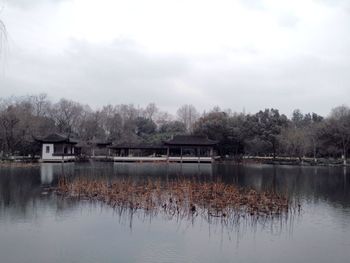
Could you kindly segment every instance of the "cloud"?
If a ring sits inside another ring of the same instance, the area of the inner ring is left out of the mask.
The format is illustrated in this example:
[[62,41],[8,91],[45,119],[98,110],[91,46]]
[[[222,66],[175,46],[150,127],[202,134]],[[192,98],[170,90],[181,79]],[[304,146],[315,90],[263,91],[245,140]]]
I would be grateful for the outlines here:
[[[161,1],[151,0],[140,9],[133,9],[136,2],[83,0],[66,0],[72,2],[60,6],[55,4],[65,0],[57,1],[52,0],[24,1],[14,0],[5,11],[3,19],[7,25],[10,37],[8,44],[10,51],[4,64],[4,73],[0,73],[0,97],[46,92],[54,99],[64,97],[97,107],[106,104],[132,103],[142,106],[152,101],[164,109],[174,113],[181,104],[194,104],[200,111],[217,105],[237,111],[245,110],[252,112],[268,107],[276,107],[286,114],[299,107],[303,112],[312,111],[325,114],[336,105],[346,103],[344,99],[350,96],[348,73],[350,69],[350,62],[347,58],[350,54],[350,19],[345,7],[347,3],[339,1],[334,6],[309,0],[301,1],[238,1],[221,0],[215,5],[210,2],[195,0],[178,4],[175,0],[169,7]],[[27,4],[30,9],[18,8]]]
[[333,7],[339,6],[343,6],[347,4],[349,4],[347,0],[314,0],[315,3],[319,3],[327,5]]
[[217,104],[224,108],[230,108],[236,111],[241,111],[245,109],[249,112],[255,112],[261,109],[273,107],[280,109],[283,113],[290,114],[294,109],[299,108],[306,112],[314,111],[320,114],[326,115],[332,107],[339,104],[346,103],[346,98],[350,97],[350,92],[348,85],[350,82],[350,77],[347,73],[350,67],[350,63],[337,63],[330,59],[311,56],[299,56],[294,58],[272,59],[268,61],[261,58],[256,58],[255,63],[246,65],[238,63],[229,63],[224,68],[214,65],[210,68],[198,71],[193,81],[193,85],[200,85],[202,92],[212,99],[208,104],[207,108],[215,106]]
[[264,1],[262,0],[240,0],[240,4],[241,4],[246,7],[254,9],[264,9]]
[[185,78],[188,71],[188,63],[184,57],[150,54],[131,41],[117,40],[110,44],[98,45],[84,41],[72,40],[63,54],[32,53],[18,50],[14,55],[13,51],[4,77],[0,78],[1,86],[7,88],[1,90],[1,96],[7,96],[14,94],[24,94],[46,92],[55,98],[66,97],[96,106],[109,103],[115,104],[122,103],[133,103],[141,105],[154,101],[165,107],[174,103],[173,93],[177,79]]
[[292,27],[296,26],[299,21],[299,19],[296,15],[291,12],[285,12],[287,11],[283,12],[278,15],[278,19],[279,25],[283,26],[284,27]]
[[40,6],[44,4],[54,4],[65,1],[72,1],[70,0],[33,0],[35,1],[27,0],[3,0],[0,3],[2,2],[7,6],[13,6],[25,9],[29,9],[34,8]]
[[[1,96],[19,95],[46,92],[55,100],[64,97],[97,107],[107,104],[131,103],[142,106],[154,101],[159,107],[172,113],[181,105],[187,103],[193,104],[201,111],[218,105],[223,108],[230,108],[236,111],[256,112],[260,109],[275,107],[288,114],[297,107],[305,112],[312,111],[326,115],[331,108],[338,104],[347,103],[343,99],[350,96],[348,86],[350,79],[347,73],[350,67],[349,63],[345,60],[341,63],[331,59],[307,55],[289,58],[271,58],[267,60],[262,53],[248,53],[254,62],[246,64],[234,59],[217,54],[209,57],[185,57],[177,55],[161,55],[151,53],[137,43],[127,39],[119,39],[109,44],[95,44],[80,40],[71,40],[70,44],[62,54],[39,53],[35,54],[24,50],[13,53],[5,72],[5,76],[0,77],[0,84]],[[241,53],[236,49],[233,53],[237,58]]]

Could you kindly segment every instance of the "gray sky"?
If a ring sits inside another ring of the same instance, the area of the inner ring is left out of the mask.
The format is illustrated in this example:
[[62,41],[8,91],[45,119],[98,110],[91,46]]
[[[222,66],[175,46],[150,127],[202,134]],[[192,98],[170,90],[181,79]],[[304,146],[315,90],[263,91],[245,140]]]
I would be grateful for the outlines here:
[[0,17],[6,24],[9,36],[6,49],[0,61],[0,97],[41,93],[47,93],[53,101],[63,97],[89,104],[95,108],[105,104],[133,103],[142,106],[154,101],[161,109],[174,113],[179,105],[192,103],[200,110],[209,109],[216,105],[238,111],[254,112],[267,107],[274,107],[287,114],[297,107],[304,112],[314,111],[325,116],[335,106],[348,103],[350,96],[350,1],[332,0],[294,0],[290,1],[272,0],[217,0],[213,1],[197,0],[130,0],[126,1],[112,0],[0,0],[1,6]]

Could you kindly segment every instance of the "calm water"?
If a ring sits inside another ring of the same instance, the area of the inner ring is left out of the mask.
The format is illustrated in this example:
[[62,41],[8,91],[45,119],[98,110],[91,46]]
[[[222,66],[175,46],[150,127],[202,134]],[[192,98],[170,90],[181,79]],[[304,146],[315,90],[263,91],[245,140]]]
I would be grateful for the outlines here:
[[[125,164],[98,163],[94,164],[43,164],[37,167],[27,168],[0,168],[0,263],[49,262],[217,262],[318,262],[349,262],[350,256],[350,171],[342,168],[271,166],[260,165],[248,166],[218,165],[207,165]],[[300,200],[302,207],[301,212],[282,219],[257,223],[245,222],[235,225],[225,225],[220,220],[208,222],[205,218],[167,218],[161,215],[149,216],[142,213],[131,215],[126,212],[121,214],[106,206],[96,203],[68,200],[47,192],[45,188],[56,184],[60,176],[79,177],[132,177],[136,180],[147,178],[197,177],[203,180],[221,180],[227,183],[262,190],[273,190],[287,193],[293,198]]]

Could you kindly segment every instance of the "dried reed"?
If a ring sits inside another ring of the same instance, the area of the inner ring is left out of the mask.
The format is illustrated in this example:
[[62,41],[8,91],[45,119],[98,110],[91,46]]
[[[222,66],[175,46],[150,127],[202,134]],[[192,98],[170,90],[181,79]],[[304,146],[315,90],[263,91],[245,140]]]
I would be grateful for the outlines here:
[[273,192],[259,192],[252,189],[241,188],[221,182],[202,182],[186,179],[178,179],[170,181],[152,180],[148,180],[135,182],[131,179],[107,180],[102,180],[78,178],[73,180],[65,178],[60,178],[56,192],[67,197],[92,200],[99,200],[117,209],[130,209],[131,211],[142,210],[149,213],[156,213],[161,212],[169,216],[179,216],[183,217],[196,215],[200,214],[209,217],[231,219],[235,219],[248,216],[257,218],[276,217],[286,214],[294,207],[287,197]]
[[1,162],[0,160],[0,168],[20,168],[35,167],[39,166],[39,163],[31,162]]

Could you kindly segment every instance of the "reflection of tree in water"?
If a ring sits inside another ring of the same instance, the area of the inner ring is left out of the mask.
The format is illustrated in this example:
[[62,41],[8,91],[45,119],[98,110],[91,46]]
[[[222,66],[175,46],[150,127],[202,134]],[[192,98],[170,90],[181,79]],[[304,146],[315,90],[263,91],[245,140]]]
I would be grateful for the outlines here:
[[206,166],[198,168],[197,164],[195,167],[183,165],[182,167],[176,165],[169,168],[167,165],[127,164],[115,165],[112,163],[107,163],[71,164],[73,163],[63,164],[44,163],[37,166],[31,167],[0,167],[0,217],[15,218],[22,220],[26,220],[36,217],[40,210],[47,209],[56,209],[58,215],[65,214],[78,207],[78,203],[72,200],[62,200],[49,192],[47,188],[57,185],[59,178],[63,176],[70,178],[104,178],[112,180],[114,178],[128,178],[132,177],[136,180],[142,180],[146,178],[164,178],[162,179],[173,178],[184,174],[187,176],[207,177],[210,172],[210,166]]
[[12,173],[11,169],[7,169],[7,174],[6,169],[2,169],[2,173],[0,177],[0,214],[4,213],[5,210],[10,209],[13,211],[15,216],[21,217],[25,217],[29,213],[33,213],[33,206],[36,206],[37,197],[40,196],[41,191],[40,186],[40,177],[36,176],[32,176],[32,169],[21,169],[21,174]]
[[259,191],[273,190],[279,193],[284,193],[291,197],[307,201],[326,201],[332,204],[341,204],[346,207],[350,207],[350,169],[341,167],[312,167],[290,166],[254,165],[248,166],[218,165],[214,167],[214,172],[215,177],[220,177],[223,181],[245,187],[251,187]]
[[[343,168],[278,166],[256,166],[224,165],[203,166],[193,165],[173,165],[118,164],[95,163],[91,164],[44,164],[48,167],[40,168],[21,168],[11,169],[1,168],[0,175],[0,217],[23,219],[29,219],[37,216],[43,208],[56,211],[58,216],[67,215],[70,211],[74,211],[82,205],[80,201],[57,197],[51,193],[46,193],[46,187],[55,186],[62,175],[71,178],[88,178],[92,179],[101,178],[112,180],[116,178],[125,179],[132,178],[136,181],[159,179],[163,181],[173,180],[179,178],[191,178],[203,182],[218,181],[244,187],[250,187],[258,191],[268,191],[273,190],[277,193],[283,193],[292,198],[298,198],[306,202],[326,202],[334,206],[339,204],[345,207],[350,207],[350,189],[349,170]],[[251,222],[261,227],[278,229],[280,224],[285,226],[294,221],[294,213],[290,213],[287,218],[281,217],[272,219],[258,218],[240,218],[238,228],[237,217],[232,219],[200,216],[182,217],[168,217],[161,214],[144,213],[122,209],[120,217],[129,222],[130,217],[147,220],[152,220],[156,218],[175,220],[188,223],[193,221],[194,224],[205,221],[210,225],[220,227],[225,225],[225,229],[251,228]]]
[[[52,194],[48,192],[46,188],[57,183],[57,175],[58,169],[54,169],[53,174],[51,169],[42,168],[45,166],[27,167],[13,167],[1,168],[0,173],[0,218],[10,218],[14,220],[24,220],[37,217],[38,211],[44,209],[56,206],[56,201]],[[59,165],[54,167],[59,168]]]

